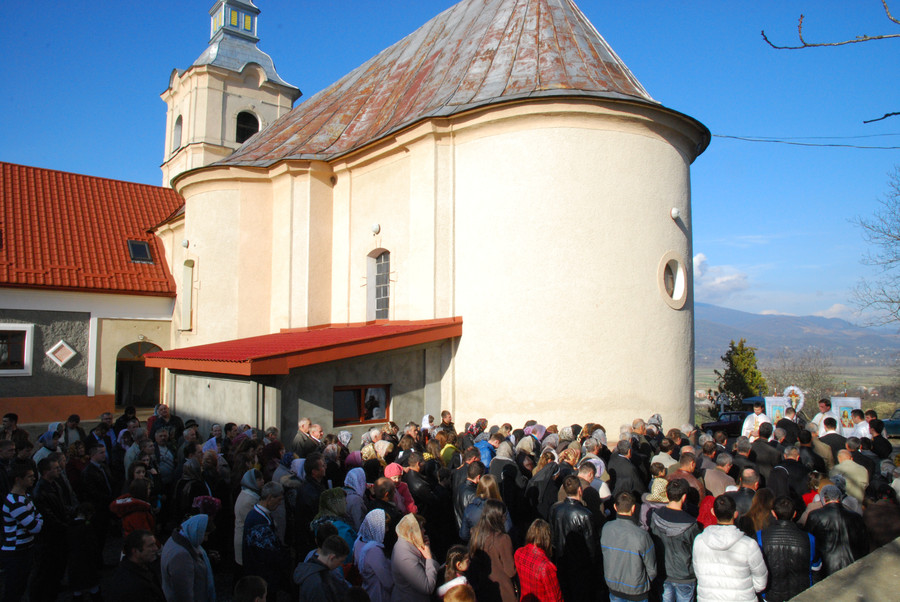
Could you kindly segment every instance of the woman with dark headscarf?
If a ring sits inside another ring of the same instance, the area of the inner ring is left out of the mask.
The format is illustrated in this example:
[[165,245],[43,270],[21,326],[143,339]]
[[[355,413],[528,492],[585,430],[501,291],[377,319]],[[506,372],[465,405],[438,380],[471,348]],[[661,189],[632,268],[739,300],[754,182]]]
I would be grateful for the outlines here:
[[273,480],[274,473],[281,461],[284,451],[284,445],[279,441],[275,441],[265,445],[260,453],[259,458],[263,478],[267,481]]

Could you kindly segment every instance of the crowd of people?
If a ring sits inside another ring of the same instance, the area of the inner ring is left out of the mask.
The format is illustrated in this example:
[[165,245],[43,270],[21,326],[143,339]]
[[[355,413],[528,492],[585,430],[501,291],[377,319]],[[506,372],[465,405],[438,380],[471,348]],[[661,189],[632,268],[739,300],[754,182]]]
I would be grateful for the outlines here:
[[[741,600],[786,600],[900,535],[900,460],[884,437],[884,425],[872,411],[855,413],[853,437],[838,435],[828,400],[821,400],[820,413],[806,425],[793,410],[774,425],[757,405],[745,433],[730,444],[723,433],[700,433],[691,424],[665,430],[658,414],[609,431],[598,423],[545,426],[531,420],[520,427],[478,419],[457,430],[449,411],[402,426],[382,421],[355,440],[349,430],[328,433],[304,417],[295,435],[282,438],[274,426],[263,431],[229,422],[202,434],[196,420],[184,421],[161,404],[143,425],[130,406],[119,418],[104,413],[97,426],[85,432],[77,415],[50,425],[34,445],[14,414],[6,414],[0,434],[0,489],[4,533],[0,558],[4,600],[55,600],[65,587],[75,600],[200,602],[217,600],[217,583],[230,574],[229,593],[236,600],[276,600],[279,593],[300,600],[446,601]],[[104,567],[103,548],[112,534],[123,538],[120,562]],[[100,585],[103,568],[114,573]]]

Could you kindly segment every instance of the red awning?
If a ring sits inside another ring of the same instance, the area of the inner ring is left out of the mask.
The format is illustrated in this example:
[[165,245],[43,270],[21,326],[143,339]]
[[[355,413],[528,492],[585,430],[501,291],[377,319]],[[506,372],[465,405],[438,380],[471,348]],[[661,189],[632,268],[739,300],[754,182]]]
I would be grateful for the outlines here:
[[461,336],[462,332],[462,317],[417,321],[377,321],[360,324],[326,325],[300,329],[289,329],[278,333],[146,354],[145,360],[146,366],[179,370],[247,376],[260,375],[287,374],[294,368],[403,348]]

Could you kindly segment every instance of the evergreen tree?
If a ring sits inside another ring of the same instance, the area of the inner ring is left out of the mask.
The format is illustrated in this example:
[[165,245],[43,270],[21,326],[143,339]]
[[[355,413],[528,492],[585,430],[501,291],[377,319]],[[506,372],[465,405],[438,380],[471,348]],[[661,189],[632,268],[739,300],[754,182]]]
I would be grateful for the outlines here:
[[718,382],[718,390],[727,394],[732,398],[732,406],[739,407],[741,402],[745,398],[764,394],[767,390],[767,383],[757,365],[756,348],[746,345],[745,339],[741,338],[737,344],[732,340],[727,351],[721,358],[725,366],[724,371],[715,371]]

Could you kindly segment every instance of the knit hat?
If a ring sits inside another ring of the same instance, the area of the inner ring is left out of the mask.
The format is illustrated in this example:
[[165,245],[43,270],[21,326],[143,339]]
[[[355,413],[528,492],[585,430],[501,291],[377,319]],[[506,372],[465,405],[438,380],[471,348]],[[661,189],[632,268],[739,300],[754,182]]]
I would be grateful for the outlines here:
[[384,476],[388,478],[397,477],[401,476],[403,472],[402,467],[397,463],[390,463],[385,467],[384,472]]

